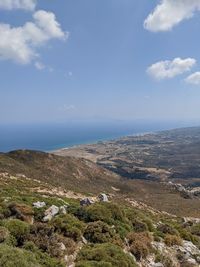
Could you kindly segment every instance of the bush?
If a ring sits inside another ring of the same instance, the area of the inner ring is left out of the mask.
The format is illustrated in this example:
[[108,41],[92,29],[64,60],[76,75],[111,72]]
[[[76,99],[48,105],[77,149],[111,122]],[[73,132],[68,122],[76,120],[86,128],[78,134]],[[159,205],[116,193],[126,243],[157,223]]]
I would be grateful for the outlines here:
[[195,235],[200,236],[200,223],[197,223],[199,224],[194,224],[196,225],[192,226],[191,231],[191,233]]
[[173,261],[169,256],[165,255],[164,255],[159,252],[156,256],[155,261],[156,263],[160,262],[166,267],[176,267],[176,263],[175,265]]
[[137,219],[133,220],[135,221],[132,221],[133,228],[135,232],[144,232],[148,230],[148,228],[146,224],[142,222]]
[[199,238],[191,233],[188,229],[182,229],[178,232],[180,233],[180,237],[185,240],[190,241],[196,245],[198,245],[199,241]]
[[155,230],[155,228],[151,219],[147,218],[146,217],[143,221],[147,226],[149,232],[154,232]]
[[176,235],[178,235],[178,231],[171,226],[167,224],[160,224],[159,226],[158,224],[157,230],[165,234]]
[[116,221],[123,222],[125,222],[125,214],[124,212],[119,206],[112,203],[96,203],[93,205],[77,210],[79,219],[81,217],[86,222],[102,221],[108,224],[115,224]]
[[130,252],[135,256],[137,260],[139,260],[143,258],[146,258],[150,253],[152,249],[152,247],[151,243],[152,239],[149,233],[147,232],[142,232],[140,233],[130,233],[127,237],[130,248]]
[[95,203],[95,204],[88,207],[86,209],[87,214],[86,221],[87,222],[102,221],[109,224],[112,224],[113,220],[112,219],[112,214],[110,210],[104,205],[103,204]]
[[108,209],[110,210],[112,215],[112,219],[115,221],[125,222],[125,220],[126,216],[124,211],[121,207],[120,209],[120,206],[110,202],[102,204]]
[[82,235],[83,231],[84,231],[85,225],[74,216],[69,214],[64,214],[66,215],[59,216],[53,219],[52,224],[55,228],[55,231],[60,234],[62,234],[67,237],[71,238],[76,241],[78,241]]
[[67,265],[61,262],[61,261],[51,257],[46,253],[41,251],[33,242],[29,241],[24,243],[23,249],[30,252],[34,254],[37,260],[42,267],[64,267]]
[[171,235],[167,234],[164,239],[164,241],[167,246],[182,245],[182,240],[179,236],[173,235]]
[[5,267],[19,267],[39,267],[41,266],[37,260],[34,254],[25,250],[17,248],[13,248],[6,245],[0,245],[0,266]]
[[[28,238],[30,242],[31,241],[40,249],[45,252],[49,254],[53,257],[62,257],[64,252],[66,253],[72,254],[74,251],[75,247],[75,243],[72,239],[64,237],[55,233],[54,232],[54,227],[47,224],[41,223],[37,223],[31,227],[30,234]],[[60,248],[62,243],[66,246],[66,250],[64,251]]]
[[11,216],[11,212],[10,211],[5,203],[1,203],[0,206],[0,219],[3,219]]
[[3,227],[0,226],[0,243],[4,242],[7,238],[8,240],[8,238],[10,234],[7,228]]
[[95,222],[93,222],[88,224],[86,229],[84,233],[84,237],[90,242],[95,243],[106,243],[111,242],[114,237],[115,233],[115,232],[110,226],[103,222],[99,221]]
[[116,231],[119,235],[121,239],[124,239],[127,235],[128,233],[132,231],[132,227],[128,224],[120,222],[116,221],[118,222],[115,222],[115,227]]
[[109,243],[105,243],[103,244],[97,244],[83,247],[83,248],[79,253],[77,259],[76,267],[97,267],[95,266],[104,267],[135,267],[136,265],[132,257],[124,253],[122,249],[119,247]]
[[3,225],[8,229],[12,236],[14,236],[16,238],[18,245],[22,245],[24,241],[27,237],[30,231],[30,227],[29,224],[26,223],[17,219],[9,219],[11,220],[7,220],[3,221]]

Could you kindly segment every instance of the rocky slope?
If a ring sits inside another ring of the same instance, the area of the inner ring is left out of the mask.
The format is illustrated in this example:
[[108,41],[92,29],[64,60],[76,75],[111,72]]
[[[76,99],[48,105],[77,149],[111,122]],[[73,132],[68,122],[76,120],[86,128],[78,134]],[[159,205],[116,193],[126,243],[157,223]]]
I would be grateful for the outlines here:
[[[102,168],[87,160],[77,159],[69,157],[65,158],[41,152],[27,151],[16,151],[0,155],[0,267],[12,267],[16,266],[25,267],[116,267],[174,267],[195,267],[200,266],[200,219],[173,215],[156,209],[136,200],[132,194],[133,190],[129,183],[125,184],[120,177]],[[97,198],[101,192],[106,193],[106,197]]]
[[120,177],[101,167],[95,164],[90,161],[83,159],[79,159],[72,157],[62,157],[51,154],[38,151],[23,150],[13,151],[9,153],[0,153],[0,172],[6,172],[13,175],[17,175],[21,174],[32,179],[36,179],[57,186],[64,188],[67,187],[68,190],[74,190],[77,192],[85,192],[89,193],[102,191],[106,189],[108,191],[113,191],[111,187],[117,187],[120,183]]
[[[21,174],[13,175],[4,172],[0,174],[0,266],[5,267],[9,266],[36,267],[97,267],[101,266],[118,267],[140,267],[197,267],[200,263],[200,220],[173,216],[156,210],[132,199],[125,199],[123,204],[112,195],[108,196],[108,202],[98,198],[96,194],[86,195],[61,189],[61,188]],[[90,200],[88,205],[81,204],[85,198]]]

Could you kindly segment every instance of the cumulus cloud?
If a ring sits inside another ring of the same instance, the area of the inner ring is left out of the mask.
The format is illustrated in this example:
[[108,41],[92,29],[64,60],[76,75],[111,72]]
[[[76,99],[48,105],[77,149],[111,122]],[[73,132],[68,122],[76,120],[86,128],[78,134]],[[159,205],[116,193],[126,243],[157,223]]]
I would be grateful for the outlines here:
[[36,5],[36,0],[0,0],[0,9],[10,10],[15,9],[34,10]]
[[190,71],[192,67],[196,64],[196,60],[192,58],[180,59],[182,58],[175,58],[174,60],[170,61],[171,60],[161,61],[156,63],[147,68],[147,72],[149,75],[158,80],[167,79],[169,79],[188,71]]
[[147,30],[155,32],[162,31],[166,31],[171,30],[174,26],[178,24],[182,21],[190,18],[194,15],[195,11],[199,11],[200,9],[200,0],[161,0],[160,4],[157,5],[154,11],[150,14],[149,14],[144,23],[144,26]]
[[200,72],[196,72],[188,76],[185,80],[186,82],[192,84],[196,85],[200,85]]
[[44,44],[52,39],[67,39],[68,33],[63,32],[60,25],[57,21],[54,13],[45,11],[43,10],[39,10],[33,14],[34,21],[25,23],[22,27],[12,27],[8,24],[0,23],[0,60],[11,60],[21,64],[27,64],[31,62],[34,58],[38,57],[37,49]]

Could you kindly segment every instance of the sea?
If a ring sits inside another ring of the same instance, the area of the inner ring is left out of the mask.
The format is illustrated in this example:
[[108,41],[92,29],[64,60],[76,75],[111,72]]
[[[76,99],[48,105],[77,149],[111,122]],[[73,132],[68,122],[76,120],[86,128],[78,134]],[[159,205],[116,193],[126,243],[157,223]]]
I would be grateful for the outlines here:
[[27,149],[44,151],[48,152],[59,149],[76,146],[82,144],[96,143],[96,142],[116,139],[124,136],[151,133],[164,130],[189,126],[193,126],[195,124],[178,121],[179,122],[171,121],[145,121],[141,120],[131,121],[112,120],[108,121],[71,121],[59,123],[37,123],[15,124],[0,124],[0,152],[6,152],[19,149]]

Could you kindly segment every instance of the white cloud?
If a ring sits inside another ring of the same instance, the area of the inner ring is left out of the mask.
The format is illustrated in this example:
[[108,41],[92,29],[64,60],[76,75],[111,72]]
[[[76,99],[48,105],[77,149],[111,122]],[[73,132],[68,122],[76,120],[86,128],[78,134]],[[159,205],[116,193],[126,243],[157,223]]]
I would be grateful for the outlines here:
[[162,31],[166,31],[171,30],[174,26],[178,24],[182,21],[190,18],[194,15],[195,11],[199,11],[200,9],[200,0],[161,0],[160,4],[157,5],[155,9],[146,19],[144,23],[144,26],[147,30],[155,32]]
[[41,62],[37,61],[35,63],[35,67],[39,70],[44,70],[45,69],[45,65]]
[[175,58],[174,60],[170,61],[169,60],[163,61],[158,62],[148,67],[147,72],[149,75],[158,80],[167,79],[169,79],[188,71],[190,71],[192,67],[196,64],[196,60],[192,58],[180,59],[182,58]]
[[8,24],[0,23],[0,60],[12,60],[18,63],[23,64],[27,64],[31,62],[34,58],[38,57],[37,49],[48,41],[52,39],[67,39],[68,33],[63,32],[59,23],[58,23],[54,14],[50,12],[42,11],[44,10],[39,10],[33,14],[34,22],[28,22],[20,27],[12,27]]
[[36,4],[36,0],[0,0],[0,9],[4,9],[9,10],[16,9],[33,10],[35,9]]
[[34,64],[34,65],[36,69],[41,71],[44,70],[51,73],[54,71],[53,67],[45,65],[45,64],[40,61],[36,61]]
[[192,84],[196,85],[200,85],[200,72],[196,72],[192,74],[185,79],[186,82]]

